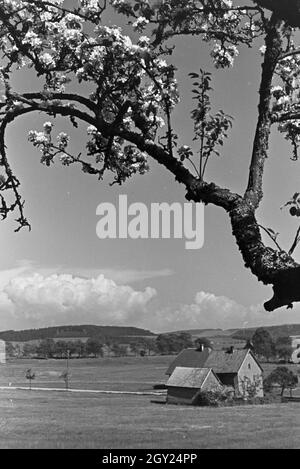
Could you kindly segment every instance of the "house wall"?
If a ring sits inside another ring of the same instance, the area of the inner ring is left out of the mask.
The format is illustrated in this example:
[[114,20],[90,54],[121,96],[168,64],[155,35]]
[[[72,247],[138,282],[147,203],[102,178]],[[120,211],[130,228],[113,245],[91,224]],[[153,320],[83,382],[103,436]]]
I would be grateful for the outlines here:
[[292,341],[292,345],[293,351],[291,357],[291,361],[294,363],[300,363],[300,336],[290,336]]
[[201,386],[201,391],[214,390],[220,390],[224,387],[222,385],[211,371],[205,380],[202,387]]
[[6,354],[5,345],[5,341],[0,340],[0,363],[6,363]]
[[197,394],[200,390],[196,388],[189,388],[177,387],[169,386],[167,392],[167,403],[176,404],[191,404],[193,399]]
[[238,373],[238,387],[239,391],[242,395],[244,394],[248,394],[244,387],[247,387],[247,382],[252,384],[257,383],[256,394],[257,397],[264,397],[263,386],[263,381],[262,372],[260,368],[252,356],[249,353],[245,358],[245,359]]
[[300,347],[298,348],[296,348],[293,352],[291,356],[291,360],[292,362],[297,364],[300,363]]
[[292,343],[291,344],[292,348],[295,349],[299,346],[300,346],[300,336],[290,336],[291,338]]
[[167,397],[167,403],[180,404],[192,404],[197,395],[201,391],[206,391],[219,389],[220,391],[223,387],[222,385],[218,380],[213,373],[209,373],[202,386],[201,389],[197,388],[178,387],[172,386],[168,386]]

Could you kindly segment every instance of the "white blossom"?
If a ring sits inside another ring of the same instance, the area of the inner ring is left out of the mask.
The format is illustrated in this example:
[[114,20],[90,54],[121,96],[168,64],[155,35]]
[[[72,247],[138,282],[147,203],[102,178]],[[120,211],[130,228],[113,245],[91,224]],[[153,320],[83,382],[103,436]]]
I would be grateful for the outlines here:
[[262,55],[264,55],[266,51],[266,46],[264,45],[262,45],[259,49]]
[[25,36],[23,40],[23,43],[30,45],[32,49],[35,49],[41,46],[42,45],[42,41],[35,32],[31,31],[28,31]]
[[97,133],[97,128],[95,126],[91,125],[89,126],[88,126],[87,130],[87,134],[89,135],[93,135]]
[[142,31],[149,22],[145,17],[141,16],[133,23],[133,28],[137,31]]
[[46,136],[44,132],[39,132],[31,130],[28,135],[28,140],[32,142],[34,145],[38,145],[48,143],[49,141],[48,137]]
[[44,130],[46,133],[50,133],[53,127],[53,124],[50,122],[48,121],[44,123],[43,126]]
[[230,44],[225,47],[218,43],[216,43],[213,50],[212,49],[211,55],[213,58],[216,68],[222,68],[230,66],[233,66],[235,55],[236,57],[239,53],[239,52],[236,46]]
[[51,54],[50,54],[46,52],[39,56],[39,58],[40,60],[44,66],[49,67],[53,66],[55,65],[55,61]]

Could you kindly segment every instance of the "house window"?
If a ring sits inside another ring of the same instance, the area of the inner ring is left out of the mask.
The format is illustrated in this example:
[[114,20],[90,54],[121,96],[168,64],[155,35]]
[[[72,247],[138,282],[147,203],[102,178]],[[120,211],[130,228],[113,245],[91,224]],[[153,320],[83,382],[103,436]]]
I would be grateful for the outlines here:
[[251,369],[251,365],[252,364],[248,363],[248,369]]

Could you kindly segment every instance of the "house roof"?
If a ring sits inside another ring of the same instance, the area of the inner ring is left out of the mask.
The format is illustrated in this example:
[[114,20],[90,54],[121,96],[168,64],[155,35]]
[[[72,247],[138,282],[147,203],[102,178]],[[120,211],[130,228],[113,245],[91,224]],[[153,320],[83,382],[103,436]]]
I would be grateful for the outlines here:
[[212,373],[218,381],[219,381],[212,370],[208,368],[202,368],[180,367],[176,367],[169,379],[166,386],[189,388],[201,388],[209,374]]
[[203,351],[198,350],[190,348],[182,351],[179,354],[173,361],[170,365],[166,372],[167,375],[171,375],[177,366],[178,367],[202,368],[203,368],[205,362],[208,357],[209,353],[208,348]]
[[233,350],[232,352],[220,351],[212,351],[209,355],[204,365],[213,369],[215,373],[237,373],[243,362],[249,350],[243,349],[241,350]]
[[193,349],[186,349],[181,352],[170,365],[166,373],[170,375],[176,367],[207,368],[211,368],[216,373],[238,373],[239,370],[248,352],[260,367],[259,364],[249,349],[245,349],[233,350],[231,353],[226,351],[217,351],[213,350],[210,352],[206,348],[203,352]]

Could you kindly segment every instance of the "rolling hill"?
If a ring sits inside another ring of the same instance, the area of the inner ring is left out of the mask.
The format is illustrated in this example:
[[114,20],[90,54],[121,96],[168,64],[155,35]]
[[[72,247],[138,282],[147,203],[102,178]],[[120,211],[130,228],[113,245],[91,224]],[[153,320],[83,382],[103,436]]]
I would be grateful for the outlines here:
[[[274,339],[280,336],[287,336],[300,335],[300,324],[282,324],[284,325],[266,326],[261,326],[269,332]],[[252,327],[254,328],[241,329],[233,331],[232,337],[238,339],[247,339],[251,338],[255,331],[259,327]]]
[[81,325],[68,325],[64,326],[56,326],[44,328],[22,330],[18,331],[10,330],[0,332],[0,339],[7,341],[12,341],[23,342],[35,340],[40,340],[50,338],[56,339],[63,338],[89,338],[87,337],[116,338],[150,337],[155,337],[155,334],[150,331],[135,327],[111,326]]
[[193,340],[200,338],[205,338],[209,340],[213,349],[218,350],[222,350],[227,349],[232,346],[237,349],[244,348],[248,339],[251,339],[257,328],[262,327],[268,331],[274,339],[280,336],[287,336],[300,335],[300,324],[282,324],[284,325],[268,326],[261,326],[239,329],[228,329],[224,330],[220,329],[190,329],[178,331],[176,332],[185,332],[190,334]]
[[[22,342],[46,339],[51,338],[58,340],[61,338],[65,339],[84,338],[95,337],[105,339],[114,339],[118,340],[127,339],[132,340],[136,337],[154,339],[157,335],[150,331],[140,328],[135,327],[117,326],[79,325],[65,325],[63,326],[56,326],[43,328],[22,330],[8,330],[0,332],[0,339],[13,342]],[[173,333],[180,332],[188,332],[194,340],[198,337],[206,337],[212,340],[219,347],[223,347],[229,344],[242,346],[242,342],[252,337],[257,327],[240,329],[229,329],[225,330],[219,329],[190,329],[182,331],[173,331]],[[300,324],[284,324],[273,326],[260,326],[269,331],[273,338],[284,336],[300,335]]]

